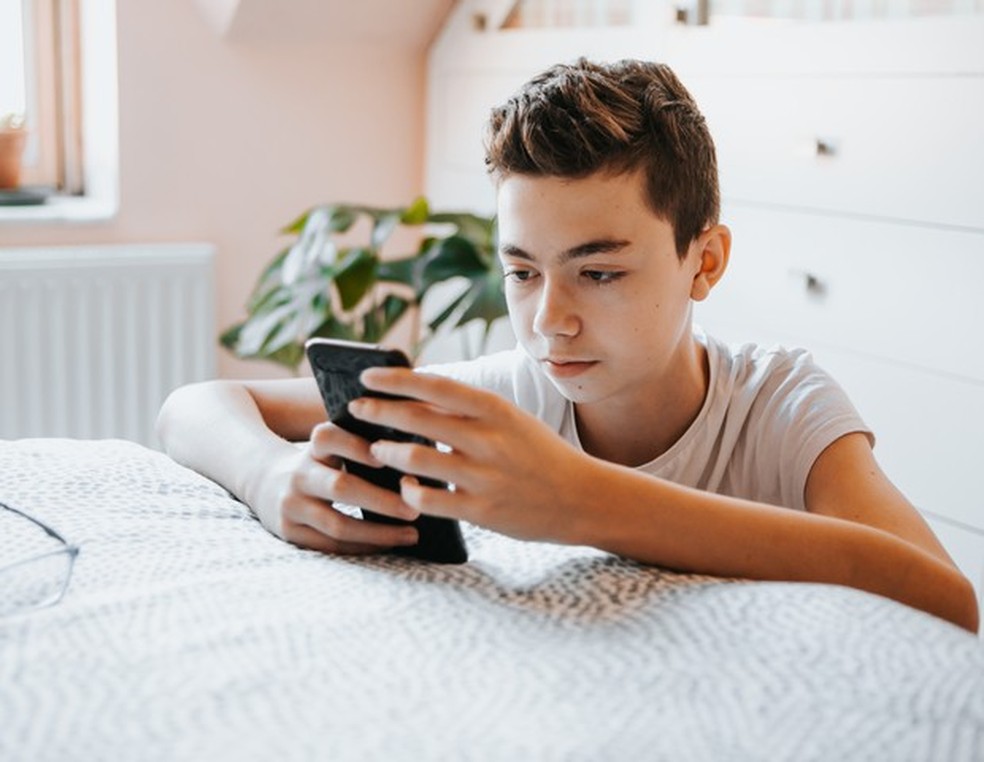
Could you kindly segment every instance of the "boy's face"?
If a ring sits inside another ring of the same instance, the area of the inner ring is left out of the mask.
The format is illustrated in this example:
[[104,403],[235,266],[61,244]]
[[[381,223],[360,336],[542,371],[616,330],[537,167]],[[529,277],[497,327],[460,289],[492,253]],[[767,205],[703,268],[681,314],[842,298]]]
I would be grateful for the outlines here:
[[666,385],[686,376],[679,366],[694,363],[695,352],[691,329],[691,294],[702,256],[694,245],[683,262],[678,258],[671,224],[655,216],[644,201],[642,174],[596,174],[580,180],[512,175],[500,181],[498,189],[499,252],[506,278],[505,291],[513,330],[526,352],[540,363],[547,376],[565,396],[580,405],[606,401],[641,405],[654,394],[670,392]]

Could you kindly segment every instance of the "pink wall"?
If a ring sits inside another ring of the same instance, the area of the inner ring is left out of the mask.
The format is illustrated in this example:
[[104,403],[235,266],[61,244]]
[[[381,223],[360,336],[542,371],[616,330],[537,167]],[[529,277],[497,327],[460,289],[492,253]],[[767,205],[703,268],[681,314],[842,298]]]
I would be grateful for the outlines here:
[[[421,191],[423,176],[425,52],[377,46],[277,39],[267,42],[230,41],[218,35],[190,2],[119,2],[118,9],[120,141],[120,210],[111,221],[81,225],[16,225],[4,230],[4,245],[181,241],[204,240],[217,245],[217,325],[201,327],[213,335],[242,316],[242,306],[261,267],[285,242],[276,231],[310,205],[324,201],[353,201],[394,205],[406,203]],[[219,348],[219,375],[229,377],[280,375],[271,364],[239,362]]]

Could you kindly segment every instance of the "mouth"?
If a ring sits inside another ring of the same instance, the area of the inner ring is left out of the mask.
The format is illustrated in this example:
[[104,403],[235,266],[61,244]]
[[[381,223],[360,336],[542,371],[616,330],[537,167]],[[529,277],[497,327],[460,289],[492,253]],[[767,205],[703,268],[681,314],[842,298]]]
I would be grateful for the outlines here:
[[574,377],[586,372],[596,365],[597,361],[578,360],[558,358],[543,358],[541,363],[547,373],[553,377],[562,378],[569,378]]

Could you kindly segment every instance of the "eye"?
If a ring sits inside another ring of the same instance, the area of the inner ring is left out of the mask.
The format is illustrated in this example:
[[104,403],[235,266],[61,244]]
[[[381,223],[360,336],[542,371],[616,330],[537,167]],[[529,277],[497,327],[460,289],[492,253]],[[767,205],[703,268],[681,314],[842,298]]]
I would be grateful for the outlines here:
[[594,283],[601,284],[609,284],[619,279],[626,274],[622,271],[596,270],[585,270],[582,274]]
[[526,282],[535,275],[535,271],[525,268],[511,267],[504,270],[504,277],[507,281],[511,281],[521,283]]

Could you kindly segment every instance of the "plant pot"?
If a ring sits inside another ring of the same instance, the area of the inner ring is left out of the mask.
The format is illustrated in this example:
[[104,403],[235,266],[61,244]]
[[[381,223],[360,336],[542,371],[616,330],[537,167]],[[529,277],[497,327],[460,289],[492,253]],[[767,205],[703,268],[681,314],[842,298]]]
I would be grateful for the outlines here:
[[26,140],[26,131],[22,129],[0,130],[0,189],[8,189],[17,188],[20,184],[22,157]]

